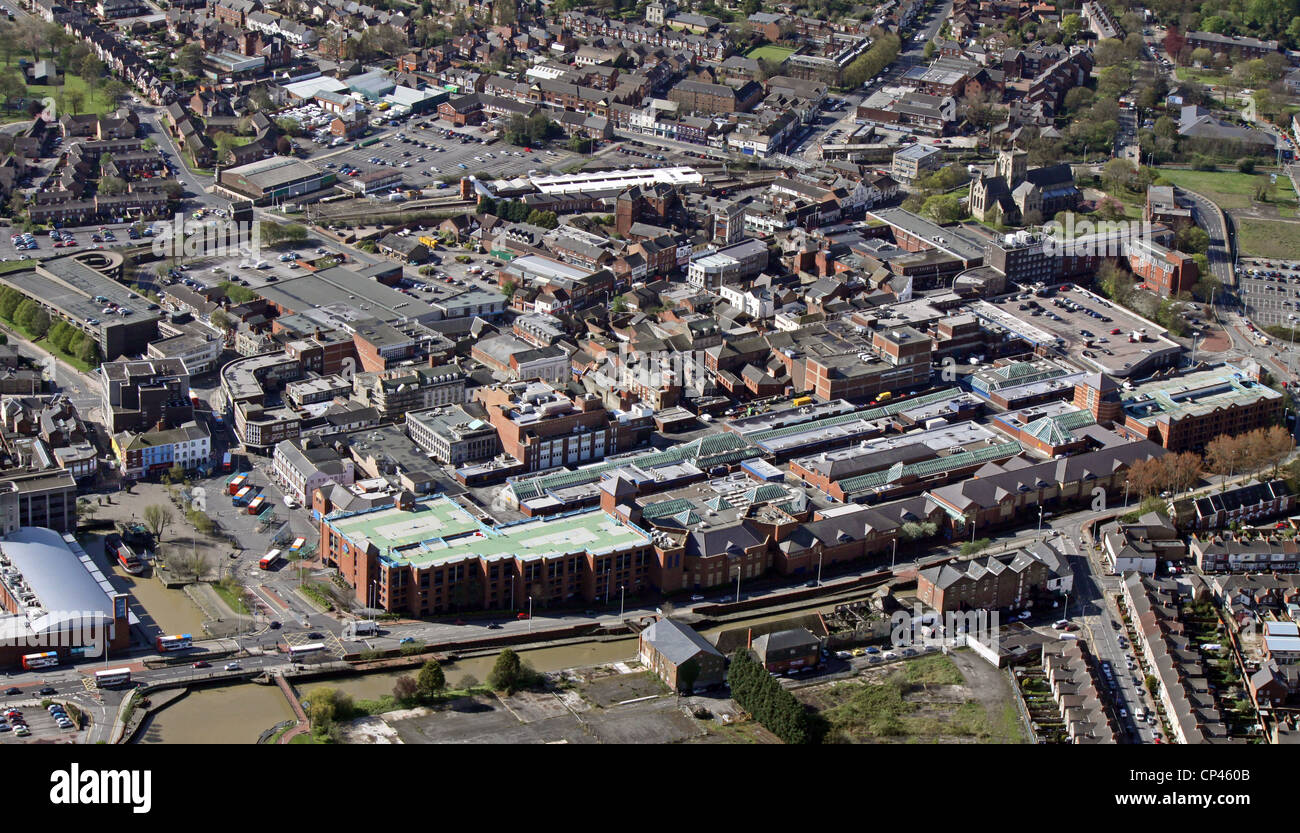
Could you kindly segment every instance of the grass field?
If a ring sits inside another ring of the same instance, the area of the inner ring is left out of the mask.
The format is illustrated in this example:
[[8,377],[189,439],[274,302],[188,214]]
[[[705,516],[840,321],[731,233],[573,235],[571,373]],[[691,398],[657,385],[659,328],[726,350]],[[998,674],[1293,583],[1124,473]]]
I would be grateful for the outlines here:
[[972,689],[961,672],[947,656],[931,655],[886,668],[874,669],[858,679],[797,690],[796,697],[816,709],[827,722],[827,743],[1020,743],[1024,740],[1013,701],[1005,696],[987,704]]
[[[1267,181],[1268,174],[1246,174],[1228,171],[1200,171],[1160,168],[1158,174],[1176,185],[1202,194],[1225,210],[1244,209],[1252,206],[1254,193],[1260,185]],[[1297,205],[1297,197],[1288,177],[1278,176],[1273,204],[1286,216],[1293,216]]]
[[767,44],[753,49],[745,56],[755,60],[762,59],[775,64],[779,64],[785,61],[790,55],[794,54],[796,50],[771,44]]
[[[58,112],[67,112],[70,105],[66,99],[67,92],[80,92],[82,96],[82,105],[77,114],[92,114],[102,115],[115,109],[118,103],[104,93],[103,88],[109,79],[108,75],[101,78],[93,97],[89,93],[85,81],[78,75],[68,73],[63,76],[63,84],[56,86],[26,84],[28,98],[39,99],[49,97],[54,99]],[[4,68],[17,67],[17,58],[22,56],[15,56],[14,60]]]
[[1238,247],[1243,254],[1270,258],[1294,259],[1300,251],[1300,223],[1274,220],[1248,219],[1236,219],[1238,234]]
[[1179,81],[1194,81],[1206,85],[1221,85],[1230,80],[1230,74],[1211,69],[1199,69],[1192,67],[1177,67],[1175,71]]

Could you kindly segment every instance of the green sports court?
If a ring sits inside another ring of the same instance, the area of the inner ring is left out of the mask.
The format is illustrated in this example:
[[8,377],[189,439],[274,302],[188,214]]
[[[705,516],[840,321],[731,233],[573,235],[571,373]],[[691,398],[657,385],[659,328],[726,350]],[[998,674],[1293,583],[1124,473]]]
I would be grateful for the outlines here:
[[448,559],[510,555],[522,558],[543,557],[575,552],[600,553],[647,545],[651,542],[643,532],[597,509],[546,519],[531,520],[494,528],[478,522],[465,510],[446,497],[440,497],[418,503],[413,511],[392,508],[329,520],[330,524],[354,544],[373,543],[384,557],[419,568]]

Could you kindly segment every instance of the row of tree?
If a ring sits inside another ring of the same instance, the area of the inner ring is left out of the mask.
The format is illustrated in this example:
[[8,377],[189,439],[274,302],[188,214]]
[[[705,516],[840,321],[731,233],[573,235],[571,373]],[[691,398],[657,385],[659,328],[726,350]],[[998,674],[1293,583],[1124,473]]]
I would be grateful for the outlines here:
[[776,679],[757,661],[747,649],[739,649],[731,657],[727,678],[732,698],[770,731],[789,744],[803,744],[813,741],[808,714],[802,704],[788,691],[780,686]]
[[1128,488],[1136,495],[1144,497],[1166,491],[1176,493],[1188,490],[1200,480],[1202,464],[1200,456],[1191,452],[1168,454],[1158,458],[1137,461],[1130,466],[1127,476]]
[[521,200],[497,199],[484,196],[479,199],[476,210],[479,215],[490,214],[511,222],[524,222],[544,228],[551,229],[557,228],[559,224],[557,212],[532,209]]
[[1205,462],[1209,471],[1229,477],[1236,475],[1255,473],[1270,468],[1275,477],[1282,462],[1288,457],[1295,445],[1293,437],[1283,426],[1277,425],[1237,435],[1222,435],[1209,442],[1206,447]]
[[52,323],[50,316],[42,306],[11,287],[0,290],[0,318],[21,328],[34,340],[49,337],[50,344],[65,354],[73,356],[91,366],[98,365],[101,359],[97,341],[85,332],[74,327],[61,320]]
[[869,49],[852,62],[844,72],[843,78],[845,87],[850,89],[860,87],[867,81],[881,72],[893,62],[899,53],[901,42],[896,34],[875,29],[872,33],[875,40]]

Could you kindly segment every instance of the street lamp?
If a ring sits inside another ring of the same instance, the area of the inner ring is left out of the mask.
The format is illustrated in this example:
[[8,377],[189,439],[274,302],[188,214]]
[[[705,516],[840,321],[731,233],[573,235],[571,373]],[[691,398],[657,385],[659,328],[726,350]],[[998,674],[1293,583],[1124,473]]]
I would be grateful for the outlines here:
[[529,595],[529,605],[528,630],[530,634],[533,628],[533,597]]
[[898,540],[896,536],[893,538],[892,545],[891,568],[892,570],[896,564],[897,544]]
[[620,621],[623,617],[624,613],[625,586],[621,584],[620,587]]
[[824,552],[819,552],[818,569],[817,582],[817,586],[820,587],[822,583],[822,568],[823,564]]
[[1038,532],[1042,533],[1041,532],[1043,516],[1044,509],[1040,504],[1038,514]]
[[736,598],[737,604],[740,600],[740,585],[742,573],[741,567],[738,565],[733,568],[735,571],[737,581]]

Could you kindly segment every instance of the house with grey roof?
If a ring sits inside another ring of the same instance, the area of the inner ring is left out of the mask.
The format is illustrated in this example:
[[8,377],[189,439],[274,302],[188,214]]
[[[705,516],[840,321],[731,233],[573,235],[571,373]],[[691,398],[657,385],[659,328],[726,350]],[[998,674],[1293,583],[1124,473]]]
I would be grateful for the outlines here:
[[[690,627],[662,617],[642,631],[639,638],[638,655],[641,661],[675,691],[707,688],[721,684],[725,678],[726,660],[720,651]],[[693,681],[689,670],[683,673],[683,666],[693,661],[695,672]]]

